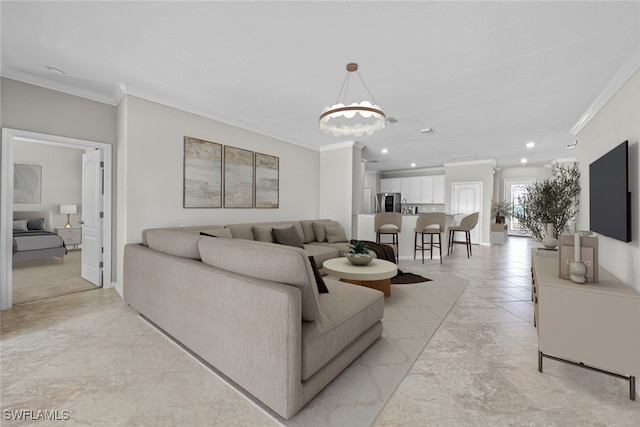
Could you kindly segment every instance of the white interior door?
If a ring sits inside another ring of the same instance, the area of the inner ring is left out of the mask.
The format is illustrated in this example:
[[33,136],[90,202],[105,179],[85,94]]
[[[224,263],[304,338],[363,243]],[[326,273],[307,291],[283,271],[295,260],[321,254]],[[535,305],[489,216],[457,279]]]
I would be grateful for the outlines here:
[[482,209],[482,182],[471,182],[469,183],[452,183],[452,213],[457,214],[463,214],[456,217],[457,219],[474,212],[480,212],[477,226],[471,231],[471,242],[478,245],[481,239]]
[[82,185],[82,257],[81,277],[97,286],[102,286],[103,252],[103,218],[104,186],[102,150],[95,150],[84,154],[82,172],[83,176]]
[[[505,180],[505,190],[504,188],[505,199],[509,202],[512,209],[512,213],[514,213],[522,210],[520,203],[518,199],[527,193],[527,187],[535,183],[535,179],[531,178],[529,179],[509,180]],[[508,235],[530,236],[530,233],[522,229],[518,220],[512,216],[508,218]]]

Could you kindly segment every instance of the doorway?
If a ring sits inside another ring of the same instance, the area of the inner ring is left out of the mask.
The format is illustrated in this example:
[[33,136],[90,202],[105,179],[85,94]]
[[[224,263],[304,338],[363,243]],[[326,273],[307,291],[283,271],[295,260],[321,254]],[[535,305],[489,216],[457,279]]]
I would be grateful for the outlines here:
[[2,152],[0,174],[1,181],[0,202],[0,311],[12,307],[12,230],[13,188],[13,151],[14,143],[22,141],[27,142],[75,148],[92,148],[101,152],[104,165],[104,187],[103,228],[102,232],[103,240],[100,250],[103,254],[102,265],[103,287],[110,288],[114,285],[111,280],[111,263],[112,244],[111,221],[112,193],[112,144],[44,134],[7,128],[2,128]]
[[532,185],[535,183],[535,179],[531,178],[524,178],[526,179],[510,180],[508,179],[504,181],[505,185],[504,191],[505,199],[510,203],[512,215],[508,218],[508,234],[516,236],[530,236],[530,233],[523,229],[518,219],[513,216],[514,213],[522,213],[523,209],[519,199],[523,196],[527,194],[528,189],[527,187]]
[[483,182],[461,182],[452,184],[452,213],[464,216],[475,212],[479,212],[478,225],[471,230],[471,244],[478,244],[481,240],[481,232],[483,220],[482,209],[482,198]]

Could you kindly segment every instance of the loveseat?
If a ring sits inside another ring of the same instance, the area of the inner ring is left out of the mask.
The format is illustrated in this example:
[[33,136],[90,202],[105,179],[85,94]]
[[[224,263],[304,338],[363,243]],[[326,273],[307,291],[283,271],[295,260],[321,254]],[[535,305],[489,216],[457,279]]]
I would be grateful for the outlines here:
[[[127,244],[124,255],[124,300],[141,314],[213,367],[217,371],[282,417],[289,418],[297,412],[365,350],[381,336],[384,299],[382,292],[345,283],[326,277],[322,281],[329,292],[320,294],[312,262],[307,251],[318,251],[314,256],[321,257],[339,254],[340,249],[309,240],[302,248],[249,239],[246,227],[236,223],[225,228],[217,226],[145,230],[142,244]],[[226,235],[232,238],[211,237],[207,235]],[[299,222],[301,234],[305,236],[303,227]]]

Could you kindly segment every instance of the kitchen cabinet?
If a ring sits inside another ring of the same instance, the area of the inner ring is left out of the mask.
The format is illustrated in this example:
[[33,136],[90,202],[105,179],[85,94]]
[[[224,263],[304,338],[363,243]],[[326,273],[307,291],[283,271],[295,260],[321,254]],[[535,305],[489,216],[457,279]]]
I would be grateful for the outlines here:
[[380,181],[380,192],[385,193],[385,192],[390,193],[402,193],[402,178],[382,178]]
[[407,203],[418,203],[422,202],[421,185],[421,177],[407,177],[405,178],[401,178],[401,187],[402,199],[407,201]]
[[445,175],[433,175],[432,178],[432,198],[431,203],[445,204]]
[[391,178],[382,178],[380,181],[380,192],[398,192],[402,194],[402,198],[406,203],[421,204],[445,204],[445,175],[433,175],[431,176]]
[[444,193],[445,179],[445,175],[435,175],[433,176],[425,176],[421,177],[421,198],[422,203],[431,203],[444,204],[445,200]]

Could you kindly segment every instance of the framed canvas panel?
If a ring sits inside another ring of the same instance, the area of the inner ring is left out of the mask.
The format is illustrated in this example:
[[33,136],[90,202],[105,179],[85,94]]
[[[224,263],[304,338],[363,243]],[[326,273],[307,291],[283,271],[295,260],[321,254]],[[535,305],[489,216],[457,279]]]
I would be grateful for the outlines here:
[[222,145],[216,143],[185,136],[184,141],[184,168],[183,191],[183,208],[222,208]]
[[279,157],[259,153],[255,152],[255,208],[279,208]]
[[42,166],[38,165],[34,165],[14,164],[14,203],[41,203],[42,181]]
[[252,208],[254,199],[253,195],[254,185],[254,152],[229,146],[224,146],[224,208]]

